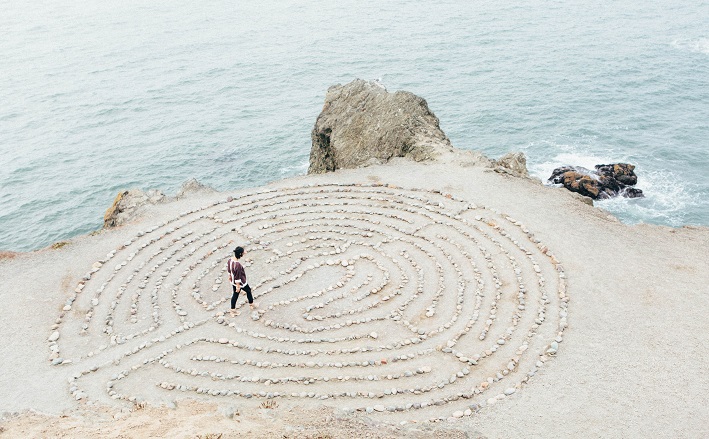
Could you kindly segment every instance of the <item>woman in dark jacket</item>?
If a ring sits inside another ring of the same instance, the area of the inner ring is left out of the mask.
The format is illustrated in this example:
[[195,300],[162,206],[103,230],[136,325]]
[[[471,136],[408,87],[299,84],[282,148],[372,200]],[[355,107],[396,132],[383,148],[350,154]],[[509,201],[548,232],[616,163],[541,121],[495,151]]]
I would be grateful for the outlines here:
[[247,282],[244,268],[239,261],[245,252],[244,248],[239,246],[234,249],[234,255],[227,262],[227,271],[229,275],[229,280],[233,289],[233,294],[231,300],[230,314],[233,317],[240,313],[234,309],[239,296],[239,294],[242,289],[246,292],[248,301],[252,310],[255,308],[253,299],[251,289]]

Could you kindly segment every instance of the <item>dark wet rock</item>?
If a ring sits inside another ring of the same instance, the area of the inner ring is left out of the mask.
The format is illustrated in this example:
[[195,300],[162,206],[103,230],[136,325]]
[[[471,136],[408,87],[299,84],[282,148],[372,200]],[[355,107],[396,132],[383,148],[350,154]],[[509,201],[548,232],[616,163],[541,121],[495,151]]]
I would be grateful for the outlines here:
[[644,197],[642,190],[636,188],[630,187],[626,187],[621,194],[623,196],[627,198],[640,198]]
[[561,167],[557,168],[552,171],[552,175],[549,177],[548,181],[556,184],[562,184],[563,178],[563,174],[570,172],[576,172],[582,174],[588,174],[592,171],[582,167],[566,166]]
[[566,166],[555,169],[548,181],[555,184],[560,184],[569,190],[594,199],[606,199],[618,196],[629,198],[644,197],[642,190],[632,187],[637,181],[637,177],[634,172],[635,165],[620,163],[619,164],[597,165],[593,171],[582,167]]
[[328,89],[323,108],[312,131],[312,146],[310,156],[309,174],[328,172],[343,168],[353,168],[384,163],[394,157],[406,157],[418,161],[434,159],[440,152],[453,150],[450,142],[439,126],[439,120],[429,109],[425,100],[409,92],[401,91],[390,93],[378,82],[357,79],[345,85],[335,85]]
[[637,177],[634,172],[635,166],[630,164],[619,163],[618,164],[600,165],[595,165],[596,172],[601,175],[613,178],[623,185],[630,186],[637,184]]

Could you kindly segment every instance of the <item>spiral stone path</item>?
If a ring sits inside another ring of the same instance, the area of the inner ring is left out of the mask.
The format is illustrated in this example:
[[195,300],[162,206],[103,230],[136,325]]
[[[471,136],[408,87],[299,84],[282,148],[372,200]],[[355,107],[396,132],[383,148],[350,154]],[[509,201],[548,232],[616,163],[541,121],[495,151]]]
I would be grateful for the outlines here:
[[[67,371],[68,391],[81,403],[118,405],[169,404],[184,397],[236,404],[240,407],[315,406],[326,405],[398,421],[432,421],[469,416],[481,408],[515,396],[560,348],[567,322],[567,296],[564,270],[551,251],[521,223],[500,212],[436,191],[416,190],[384,185],[326,184],[263,190],[193,209],[143,231],[90,266],[61,312],[48,338],[51,364]],[[225,262],[237,244],[246,247],[245,268],[259,308],[251,313],[242,294],[239,300],[240,315],[231,318],[227,312],[232,289],[226,280]]]

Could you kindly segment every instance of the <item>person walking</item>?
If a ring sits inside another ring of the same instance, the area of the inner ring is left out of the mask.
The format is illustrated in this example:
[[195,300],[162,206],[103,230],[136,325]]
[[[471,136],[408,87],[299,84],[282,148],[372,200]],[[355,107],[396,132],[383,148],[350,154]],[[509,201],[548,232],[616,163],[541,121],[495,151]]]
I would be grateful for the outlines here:
[[237,246],[234,250],[234,255],[227,262],[227,270],[229,277],[230,284],[232,285],[233,293],[231,300],[231,304],[230,313],[232,317],[239,315],[239,313],[235,308],[240,292],[242,289],[246,292],[248,301],[250,305],[251,310],[255,310],[255,305],[253,299],[251,289],[247,282],[245,270],[240,261],[245,253],[244,247]]

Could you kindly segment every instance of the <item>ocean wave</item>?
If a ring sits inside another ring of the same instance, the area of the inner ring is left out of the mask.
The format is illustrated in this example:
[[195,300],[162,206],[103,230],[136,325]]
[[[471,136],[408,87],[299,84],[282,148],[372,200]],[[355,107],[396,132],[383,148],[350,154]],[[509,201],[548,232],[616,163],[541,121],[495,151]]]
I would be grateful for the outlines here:
[[600,201],[597,205],[616,214],[621,214],[626,223],[639,223],[662,224],[676,227],[685,224],[688,211],[699,204],[695,195],[695,185],[686,182],[670,171],[666,170],[658,171],[640,171],[637,186],[643,190],[645,198],[632,200],[621,198]]
[[306,174],[309,166],[309,160],[306,161],[282,167],[279,170],[281,176],[285,177],[287,176],[302,175]]
[[595,165],[622,162],[627,162],[628,158],[609,149],[603,149],[596,144],[596,139],[592,136],[586,136],[582,139],[561,143],[550,141],[533,142],[521,149],[528,155],[528,168],[530,175],[538,178],[546,184],[554,169],[563,166],[578,166],[593,170]]

